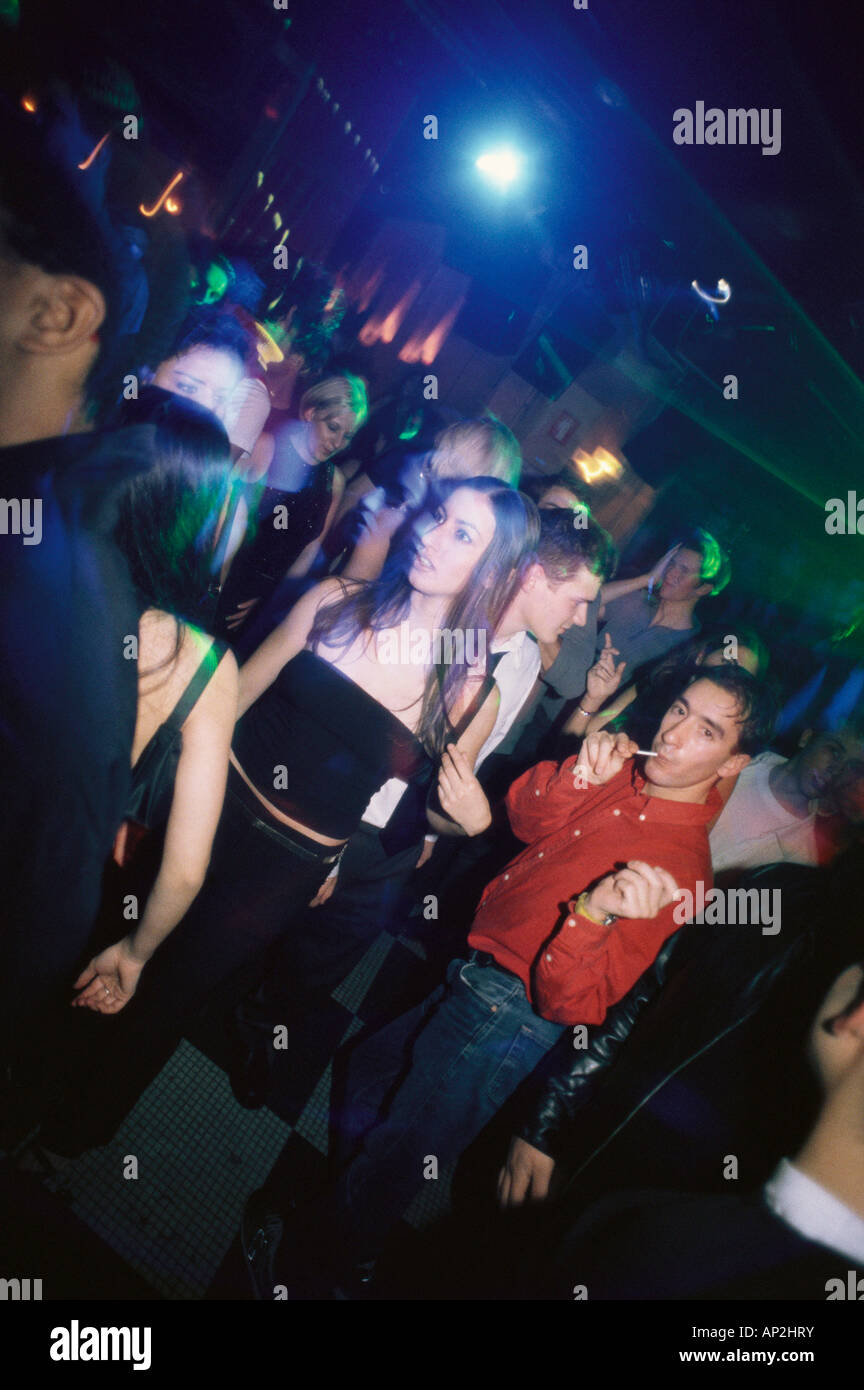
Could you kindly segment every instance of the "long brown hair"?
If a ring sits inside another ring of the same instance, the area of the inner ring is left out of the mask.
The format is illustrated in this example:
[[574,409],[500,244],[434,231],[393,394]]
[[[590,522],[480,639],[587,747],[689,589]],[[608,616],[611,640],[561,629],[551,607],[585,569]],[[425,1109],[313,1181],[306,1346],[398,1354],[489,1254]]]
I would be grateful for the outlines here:
[[[539,515],[532,501],[494,477],[482,477],[439,484],[440,497],[465,486],[488,497],[495,519],[495,534],[461,592],[452,601],[445,617],[444,630],[482,633],[486,651],[504,614],[522,582],[525,565],[530,562],[539,536]],[[321,643],[346,649],[363,633],[371,634],[396,627],[408,615],[412,592],[408,574],[415,550],[405,546],[387,561],[381,576],[320,609],[309,635],[309,646],[315,651]],[[434,757],[440,754],[454,733],[449,715],[461,697],[469,677],[477,669],[464,662],[450,662],[443,671],[431,666],[424,687],[417,737]]]

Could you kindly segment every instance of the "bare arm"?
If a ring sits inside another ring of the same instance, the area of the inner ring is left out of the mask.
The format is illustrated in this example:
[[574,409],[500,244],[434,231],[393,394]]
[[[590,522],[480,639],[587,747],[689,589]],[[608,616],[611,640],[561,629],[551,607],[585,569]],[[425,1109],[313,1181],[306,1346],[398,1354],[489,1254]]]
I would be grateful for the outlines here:
[[333,523],[338,522],[346,514],[368,493],[374,489],[374,485],[365,472],[361,471],[355,475],[345,489]]
[[133,955],[146,962],[185,914],[203,884],[224,799],[230,745],[235,722],[240,680],[235,657],[228,651],[183,726],[182,744],[160,868],[138,927],[128,938]]
[[434,832],[448,836],[478,834],[492,821],[487,798],[473,772],[479,752],[494,728],[500,704],[500,693],[496,684],[455,746],[462,758],[457,759],[458,767],[454,770],[452,758],[445,755],[441,768],[448,767],[443,779],[439,778],[439,799],[446,816],[442,816],[431,808],[427,808],[427,819]]
[[346,577],[358,580],[369,581],[378,578],[387,558],[392,537],[405,519],[406,511],[404,507],[386,507],[374,514],[366,513],[361,533],[342,572]]
[[334,473],[332,499],[321,532],[303,550],[286,573],[285,578],[303,577],[307,574],[318,554],[322,543],[333,525],[345,487],[345,477],[337,467]]
[[598,714],[607,698],[617,690],[627,662],[615,663],[614,657],[620,653],[612,645],[608,631],[604,638],[604,645],[599,657],[587,674],[586,689],[580,698],[576,709],[567,720],[562,732],[578,736],[588,732],[596,732],[631,702],[635,695],[635,687],[631,687],[631,693],[623,692],[619,700]]
[[302,596],[284,619],[245,663],[240,672],[240,692],[237,717],[241,717],[246,711],[274,681],[284,665],[304,648],[322,602],[336,600],[344,591],[345,585],[336,577],[325,579]]
[[186,914],[204,882],[225,794],[230,744],[235,721],[239,682],[236,661],[231,652],[226,654],[183,726],[182,742],[160,867],[138,926],[129,935],[97,954],[74,983],[80,992],[73,1005],[104,1013],[118,1013],[134,994],[144,965]]
[[655,585],[661,583],[667,565],[680,548],[680,543],[669,549],[654,566],[648,572],[629,580],[612,581],[602,585],[601,596],[603,606],[614,600],[625,596],[649,586],[653,581]]

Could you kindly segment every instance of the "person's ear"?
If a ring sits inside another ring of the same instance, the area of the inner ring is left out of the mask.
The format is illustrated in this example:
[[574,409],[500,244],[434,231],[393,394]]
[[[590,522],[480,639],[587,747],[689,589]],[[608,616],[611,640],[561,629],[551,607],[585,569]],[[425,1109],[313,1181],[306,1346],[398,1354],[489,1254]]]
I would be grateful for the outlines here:
[[751,760],[751,755],[743,754],[734,754],[718,767],[717,774],[718,778],[733,777],[737,777]]
[[832,1033],[835,1037],[844,1037],[857,1039],[860,1044],[864,1045],[864,999],[850,1015],[836,1018],[833,1024]]
[[539,562],[535,561],[529,565],[525,571],[521,587],[526,591],[531,591],[536,588],[541,578],[545,576],[545,572]]
[[108,309],[100,289],[87,280],[76,276],[53,275],[44,277],[43,284],[34,296],[25,327],[18,340],[20,347],[29,354],[43,356],[65,355],[76,351],[89,341],[95,341]]

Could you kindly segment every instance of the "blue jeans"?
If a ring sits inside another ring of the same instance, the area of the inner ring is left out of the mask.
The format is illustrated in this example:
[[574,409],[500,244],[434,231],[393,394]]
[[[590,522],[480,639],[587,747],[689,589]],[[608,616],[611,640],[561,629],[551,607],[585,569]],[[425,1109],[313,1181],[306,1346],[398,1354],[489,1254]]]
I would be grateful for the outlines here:
[[[454,960],[448,969],[447,980],[426,1002],[363,1042],[350,1057],[344,1105],[334,1117],[341,1140],[367,1130],[362,1146],[340,1176],[331,1199],[333,1220],[343,1257],[349,1262],[372,1259],[378,1254],[387,1235],[424,1182],[434,1157],[439,1173],[462,1153],[518,1087],[536,1068],[564,1031],[564,1026],[541,1019],[532,1009],[521,980],[498,966]],[[383,1119],[373,1122],[389,1094],[390,1098]]]

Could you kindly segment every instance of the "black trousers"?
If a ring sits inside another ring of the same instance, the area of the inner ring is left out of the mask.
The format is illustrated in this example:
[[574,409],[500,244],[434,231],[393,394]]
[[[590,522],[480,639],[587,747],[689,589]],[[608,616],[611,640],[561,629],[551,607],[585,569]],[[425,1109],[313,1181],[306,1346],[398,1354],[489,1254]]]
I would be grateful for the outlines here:
[[320,851],[305,851],[274,822],[260,820],[248,790],[232,769],[207,881],[187,914],[143,970],[137,992],[120,1014],[102,1016],[83,1009],[70,1010],[64,1026],[63,1054],[68,1060],[62,1080],[62,1098],[43,1128],[41,1139],[48,1148],[71,1155],[106,1142],[165,1064],[212,991],[236,974],[245,982],[248,966],[267,951],[311,900],[329,870],[335,852],[322,846]]
[[350,838],[340,861],[337,889],[324,906],[302,910],[293,918],[291,927],[268,957],[263,981],[245,997],[238,1014],[239,1027],[269,1030],[275,1022],[314,1033],[314,1019],[324,1000],[352,971],[381,932],[399,924],[409,914],[411,903],[407,890],[422,848],[422,841],[392,856],[386,854],[377,831],[364,825]]

